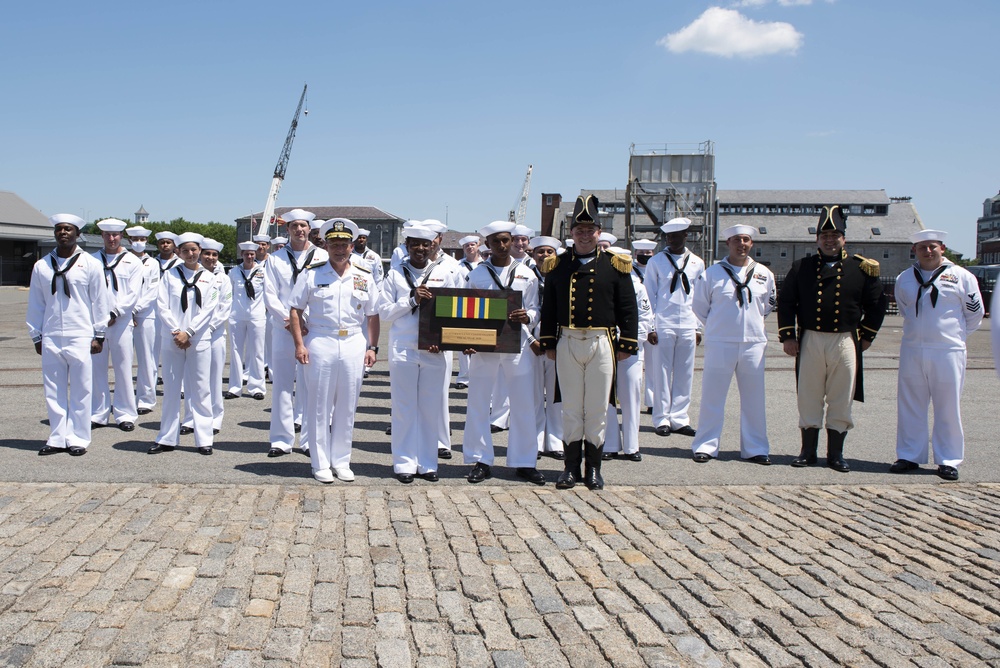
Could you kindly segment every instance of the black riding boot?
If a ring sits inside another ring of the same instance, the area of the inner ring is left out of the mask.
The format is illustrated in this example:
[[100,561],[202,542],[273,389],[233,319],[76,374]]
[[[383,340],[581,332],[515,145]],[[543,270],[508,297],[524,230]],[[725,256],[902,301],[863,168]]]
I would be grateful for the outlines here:
[[593,490],[599,490],[604,488],[604,482],[601,474],[602,456],[603,447],[584,441],[586,451],[585,454],[586,459],[585,482],[588,489]]
[[801,434],[802,446],[800,455],[791,462],[791,466],[796,467],[803,467],[815,465],[817,462],[817,453],[820,428],[801,428]]
[[577,482],[582,482],[583,478],[581,475],[580,468],[583,457],[583,441],[572,441],[574,442],[564,443],[564,450],[565,454],[564,465],[564,470],[557,479],[556,486],[557,489],[570,489],[574,487]]
[[850,472],[850,467],[843,458],[844,442],[846,438],[847,432],[840,432],[827,428],[828,441],[827,460],[828,467],[839,472]]

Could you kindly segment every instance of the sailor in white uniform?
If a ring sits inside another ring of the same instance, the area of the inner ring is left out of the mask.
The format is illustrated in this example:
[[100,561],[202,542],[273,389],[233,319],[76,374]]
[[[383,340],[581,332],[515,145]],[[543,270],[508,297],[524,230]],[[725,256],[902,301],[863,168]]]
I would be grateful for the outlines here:
[[326,222],[325,220],[317,218],[310,222],[310,229],[308,237],[310,243],[319,248],[325,248],[325,240],[320,235],[320,231],[322,224]]
[[[162,231],[155,234],[156,243],[158,251],[157,259],[161,281],[165,272],[183,263],[176,252],[177,235],[168,231]],[[155,330],[154,353],[157,365],[161,365],[161,351],[162,347],[161,330],[158,319]]]
[[[126,432],[133,431],[138,417],[132,371],[134,353],[133,330],[133,313],[142,291],[144,271],[141,261],[122,247],[123,231],[127,224],[117,219],[107,219],[97,222],[105,247],[92,255],[102,264],[112,301],[110,318],[102,351],[94,356],[92,369],[94,373],[91,420],[95,426],[106,426],[113,414],[119,429]],[[109,358],[115,375],[115,391],[112,397],[108,375]]]
[[[910,471],[929,461],[929,443],[932,448],[938,476],[946,480],[958,480],[958,468],[964,460],[964,433],[961,420],[960,401],[966,369],[966,341],[969,334],[979,328],[984,315],[982,299],[976,277],[944,257],[946,232],[928,229],[913,234],[911,239],[916,259],[914,266],[902,272],[896,279],[895,296],[903,322],[897,390],[897,425],[896,462],[889,468],[894,474]],[[933,408],[933,431],[929,433],[928,423],[931,405]]]
[[[536,357],[534,370],[536,399],[535,406],[536,428],[538,432],[538,451],[540,456],[546,456],[559,460],[565,460],[562,421],[562,403],[555,403],[556,371],[555,360],[549,359],[544,353],[538,340],[540,333],[540,323],[530,332],[529,345]],[[546,259],[556,255],[563,245],[558,239],[547,236],[541,236],[530,239],[529,244],[532,250],[533,263],[532,268],[539,280],[539,296],[540,306],[544,290],[545,276],[541,270]]]
[[270,238],[268,254],[276,253],[286,246],[288,242],[287,238],[282,236],[278,236],[271,239]]
[[735,225],[721,233],[730,251],[727,258],[711,266],[695,281],[692,308],[704,327],[705,352],[701,402],[697,434],[692,443],[693,460],[702,464],[718,456],[727,396],[732,378],[735,373],[740,397],[740,448],[742,460],[769,466],[769,445],[766,430],[765,391],[765,354],[767,343],[765,319],[775,307],[776,299],[775,279],[770,270],[752,260],[751,255],[756,228],[745,225]]
[[416,476],[432,482],[437,482],[439,423],[448,419],[447,405],[439,389],[446,381],[446,357],[434,346],[428,350],[418,350],[419,307],[433,298],[432,289],[465,287],[459,268],[441,258],[430,261],[436,230],[413,225],[403,232],[407,245],[408,259],[399,266],[390,270],[382,284],[383,296],[379,309],[380,321],[391,323],[389,335],[389,363],[392,406],[392,423],[391,444],[394,472],[402,484],[411,483]]
[[[265,329],[265,345],[264,356],[265,372],[266,378],[273,380],[273,376],[271,370],[271,360],[273,344],[273,321],[270,311],[267,311],[267,315]],[[271,237],[267,234],[256,234],[251,237],[252,241],[257,244],[256,262],[260,265],[266,268],[267,260],[270,254],[270,241]]]
[[210,389],[210,376],[212,359],[210,325],[216,313],[220,294],[217,277],[202,266],[199,261],[204,238],[199,234],[187,232],[178,236],[177,249],[183,263],[164,273],[160,282],[157,306],[160,324],[162,345],[161,355],[164,383],[161,426],[155,442],[147,453],[156,454],[174,450],[179,443],[182,382],[186,399],[190,401],[196,447],[201,455],[211,455],[213,444],[213,419]]
[[133,319],[134,325],[133,336],[136,364],[137,368],[135,386],[137,414],[141,416],[150,413],[156,405],[156,381],[158,373],[158,362],[155,345],[157,333],[155,307],[160,276],[160,266],[157,260],[146,252],[148,238],[152,235],[152,231],[140,226],[135,226],[124,230],[129,240],[129,249],[143,265],[143,281],[140,296],[135,306]]
[[36,351],[42,358],[42,377],[50,430],[46,445],[39,450],[39,455],[50,455],[65,451],[76,457],[85,454],[91,442],[91,421],[93,370],[92,357],[101,351],[112,304],[101,263],[78,247],[77,242],[85,221],[73,214],[56,214],[48,219],[54,228],[56,248],[34,264],[30,279],[26,323]]
[[[290,333],[295,345],[295,359],[303,366],[308,387],[304,424],[309,442],[313,475],[319,482],[330,483],[336,478],[347,483],[355,479],[350,465],[355,413],[360,394],[364,367],[374,365],[377,353],[366,345],[361,329],[367,324],[370,340],[378,341],[380,331],[377,315],[381,296],[372,274],[367,267],[352,263],[351,255],[357,227],[351,220],[335,218],[325,222],[320,234],[325,238],[329,261],[308,270],[296,283],[288,301],[290,308]],[[308,324],[303,326],[303,317],[307,314]]]
[[233,300],[229,324],[231,337],[230,384],[224,398],[235,398],[241,396],[243,389],[243,374],[247,377],[247,394],[256,400],[263,400],[266,394],[264,371],[264,351],[266,320],[266,312],[264,302],[264,267],[256,262],[255,252],[257,248],[257,243],[250,241],[238,244],[243,262],[229,271]]
[[[272,380],[272,400],[268,457],[278,457],[291,453],[295,440],[295,418],[297,404],[304,412],[308,399],[308,391],[303,368],[295,360],[295,344],[289,326],[290,309],[289,300],[295,286],[307,276],[309,268],[324,266],[329,258],[325,250],[313,247],[308,240],[309,223],[315,218],[314,213],[294,208],[282,215],[290,238],[289,244],[279,252],[270,254],[266,261],[264,271],[264,301],[273,325],[271,364],[269,368]],[[310,443],[304,413],[299,445],[304,452],[308,450]]]
[[691,291],[695,281],[705,268],[704,261],[684,246],[691,220],[677,217],[660,227],[666,238],[667,247],[647,262],[644,284],[654,317],[653,329],[647,336],[648,343],[655,347],[657,369],[647,369],[647,373],[656,373],[656,395],[653,408],[653,423],[658,436],[668,436],[673,433],[689,436],[695,436],[688,414],[693,383],[695,350],[701,336],[698,331],[698,321],[691,308],[692,296]]
[[[537,469],[537,430],[535,422],[534,355],[530,349],[527,335],[522,332],[519,353],[477,353],[473,347],[465,351],[472,354],[463,453],[465,463],[474,465],[466,479],[471,483],[478,483],[491,476],[494,453],[490,424],[490,398],[496,378],[502,374],[506,379],[511,401],[511,418],[506,461],[508,466],[516,469],[516,476],[534,484],[544,484],[544,477]],[[528,267],[511,259],[510,253],[514,223],[496,221],[479,230],[491,250],[490,258],[475,268],[469,277],[467,287],[485,290],[519,290],[522,294],[522,308],[512,310],[507,316],[511,322],[533,328],[539,317],[538,278]]]
[[[478,235],[468,235],[461,238],[459,242],[463,249],[464,255],[463,259],[459,261],[460,271],[463,279],[463,285],[468,276],[472,271],[482,260],[479,251],[480,239]],[[456,389],[466,389],[468,385],[469,356],[459,352],[459,371],[456,381]]]
[[[643,405],[651,410],[654,405],[655,387],[655,382],[659,374],[654,372],[658,368],[655,358],[656,346],[648,345],[645,336],[640,338],[639,345],[639,355],[642,359],[643,375]],[[657,245],[655,241],[644,239],[637,239],[632,242],[633,252],[633,272],[644,284],[647,265],[653,254]]]

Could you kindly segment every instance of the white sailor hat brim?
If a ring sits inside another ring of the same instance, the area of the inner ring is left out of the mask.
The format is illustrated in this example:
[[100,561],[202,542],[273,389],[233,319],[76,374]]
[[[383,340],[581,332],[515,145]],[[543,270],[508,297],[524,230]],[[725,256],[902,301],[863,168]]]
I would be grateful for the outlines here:
[[299,219],[309,223],[315,219],[315,214],[311,212],[300,209],[293,209],[281,215],[280,218],[287,224]]
[[751,239],[755,238],[757,231],[755,227],[747,225],[736,225],[723,230],[722,237],[725,241],[734,236],[741,235],[749,236]]
[[78,216],[71,214],[62,213],[53,215],[49,219],[50,224],[54,227],[59,224],[70,224],[80,229],[86,225],[86,222]]
[[662,233],[667,234],[684,231],[688,229],[692,223],[690,219],[682,217],[672,219],[660,227]]
[[482,237],[488,237],[491,235],[503,232],[513,233],[516,226],[515,223],[507,221],[494,221],[479,229],[478,232]]
[[549,236],[539,236],[530,240],[529,245],[533,249],[541,247],[550,247],[556,250],[560,249],[562,246],[561,242],[556,238]]
[[946,232],[939,230],[925,229],[911,235],[911,243],[915,244],[927,241],[935,241],[944,243],[948,235]]

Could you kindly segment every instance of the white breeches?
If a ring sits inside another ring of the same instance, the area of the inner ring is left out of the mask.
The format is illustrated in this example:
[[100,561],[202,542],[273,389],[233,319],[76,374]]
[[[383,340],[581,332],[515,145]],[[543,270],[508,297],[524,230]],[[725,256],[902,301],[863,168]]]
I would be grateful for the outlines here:
[[615,358],[607,332],[603,330],[573,330],[564,328],[557,344],[556,362],[563,412],[564,441],[569,442],[584,440],[594,445],[603,446],[606,437],[607,411],[614,371]]

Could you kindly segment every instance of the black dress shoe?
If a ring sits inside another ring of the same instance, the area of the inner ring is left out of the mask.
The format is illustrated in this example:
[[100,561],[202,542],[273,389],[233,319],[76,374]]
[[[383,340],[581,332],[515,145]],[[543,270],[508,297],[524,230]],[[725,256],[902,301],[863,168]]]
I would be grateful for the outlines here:
[[937,475],[945,480],[954,481],[959,479],[959,474],[957,468],[944,465],[939,465],[937,471]]
[[771,461],[768,455],[759,455],[747,458],[743,461],[763,465],[771,465]]
[[213,454],[213,447],[209,446],[198,447],[199,454],[209,456]]
[[919,464],[903,459],[899,459],[889,467],[889,473],[903,473],[915,470],[919,468]]
[[188,435],[194,433],[194,428],[192,427],[181,426],[179,430],[179,434],[182,435]]
[[828,467],[836,471],[844,473],[850,471],[850,468],[846,461],[841,458],[834,458],[832,459],[828,457],[827,462]]
[[229,391],[227,391],[223,393],[223,398],[227,400],[232,399],[238,398],[238,395],[235,394]]
[[267,457],[272,458],[279,457],[290,454],[279,448],[272,447],[267,454]]
[[616,457],[618,453],[605,452],[601,452],[601,457],[602,461],[608,461]]
[[794,458],[790,464],[793,467],[805,467],[812,466],[817,464],[818,460],[817,456],[813,455],[809,456],[801,456]]
[[392,429],[391,425],[385,430],[385,434],[387,435],[391,435],[392,433]]
[[293,432],[296,433],[301,433],[301,428],[302,430],[301,424],[293,424]]
[[220,433],[220,429],[214,428],[213,429],[213,435],[217,435]]
[[562,451],[555,451],[546,453],[544,454],[549,457],[560,461],[565,460],[565,453]]
[[696,435],[696,431],[688,425],[686,425],[672,431],[672,433],[690,437],[694,437]]
[[456,385],[456,389],[462,390],[468,388],[468,384],[464,382],[457,382]]
[[480,463],[476,463],[470,472],[467,477],[467,481],[474,484],[481,482],[492,476],[491,466]]
[[504,429],[503,428],[496,425],[491,424],[490,429],[491,433],[498,433],[504,431]]
[[698,463],[705,463],[712,459],[712,457],[705,453],[695,453],[693,456],[693,460]]
[[433,471],[429,471],[422,474],[416,474],[421,478],[426,481],[431,482],[439,482],[439,476],[437,472]]
[[124,432],[132,432],[135,428],[134,423],[130,422],[123,422],[118,424],[119,429]]
[[38,456],[46,456],[60,453],[66,450],[62,448],[53,447],[46,445],[41,448],[38,452]]
[[414,480],[414,474],[406,473],[400,473],[396,475],[398,481],[404,484],[411,484]]
[[669,436],[671,432],[669,426],[663,425],[655,428],[655,433],[659,436],[664,437]]
[[107,426],[108,425],[100,423],[94,422],[92,420],[91,427],[93,429],[99,429]]
[[147,450],[147,454],[160,454],[158,453],[173,451],[175,448],[175,446],[170,446],[154,443],[154,445]]
[[452,459],[452,453],[450,449],[444,448],[438,448],[438,459]]
[[637,462],[642,461],[642,455],[638,452],[633,453],[615,453],[615,459]]
[[[86,454],[87,448],[82,447],[78,446],[69,446],[67,449],[71,456],[82,456]],[[956,475],[955,479],[957,479],[957,471]]]
[[536,485],[545,485],[545,477],[536,468],[524,467],[520,467],[516,469],[516,476]]
[[138,408],[137,410],[137,414],[141,416],[149,414],[153,411],[149,408]]
[[252,394],[252,399],[260,401],[262,400],[266,397],[263,393],[259,392]]

